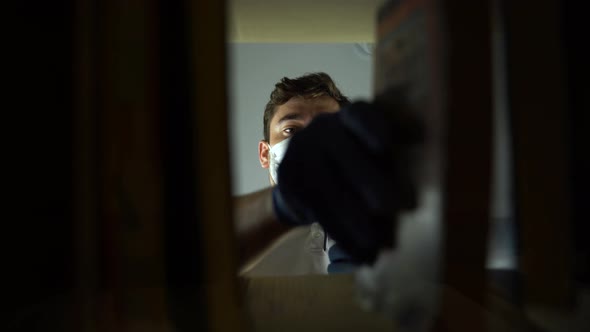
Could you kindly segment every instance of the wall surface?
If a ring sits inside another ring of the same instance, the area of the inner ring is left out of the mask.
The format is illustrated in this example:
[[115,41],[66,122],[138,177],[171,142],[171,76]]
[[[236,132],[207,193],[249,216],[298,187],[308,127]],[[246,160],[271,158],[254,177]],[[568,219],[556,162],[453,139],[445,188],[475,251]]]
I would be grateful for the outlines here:
[[228,5],[228,39],[233,42],[287,42],[291,43],[298,42],[372,42],[374,38],[375,20],[377,9],[383,0],[300,0],[296,1],[288,0],[229,0]]

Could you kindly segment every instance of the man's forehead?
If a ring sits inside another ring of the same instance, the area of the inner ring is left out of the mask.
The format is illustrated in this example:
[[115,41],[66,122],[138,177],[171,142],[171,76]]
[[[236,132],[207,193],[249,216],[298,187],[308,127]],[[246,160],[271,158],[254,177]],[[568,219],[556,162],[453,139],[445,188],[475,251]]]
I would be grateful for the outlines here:
[[310,98],[306,98],[297,96],[292,98],[284,104],[279,106],[275,114],[275,118],[278,115],[294,112],[300,113],[307,112],[314,114],[314,113],[333,112],[338,111],[340,107],[337,101],[333,98],[329,96],[325,96]]

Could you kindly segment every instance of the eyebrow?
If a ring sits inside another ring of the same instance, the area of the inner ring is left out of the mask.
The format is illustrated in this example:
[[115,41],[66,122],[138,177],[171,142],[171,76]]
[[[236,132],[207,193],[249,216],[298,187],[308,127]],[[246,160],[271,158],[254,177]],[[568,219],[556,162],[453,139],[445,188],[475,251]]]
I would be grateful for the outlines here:
[[281,124],[283,122],[290,120],[298,120],[302,118],[302,115],[299,113],[294,113],[296,112],[287,114],[280,118],[277,124]]

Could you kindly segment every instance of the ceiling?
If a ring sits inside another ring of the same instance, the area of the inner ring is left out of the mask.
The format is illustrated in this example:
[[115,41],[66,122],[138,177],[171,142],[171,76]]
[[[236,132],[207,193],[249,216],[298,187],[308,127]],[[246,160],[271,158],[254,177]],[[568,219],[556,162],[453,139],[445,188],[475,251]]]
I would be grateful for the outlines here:
[[229,0],[228,5],[229,31],[229,40],[233,42],[360,42],[370,43],[374,41],[375,18],[378,5],[384,0]]

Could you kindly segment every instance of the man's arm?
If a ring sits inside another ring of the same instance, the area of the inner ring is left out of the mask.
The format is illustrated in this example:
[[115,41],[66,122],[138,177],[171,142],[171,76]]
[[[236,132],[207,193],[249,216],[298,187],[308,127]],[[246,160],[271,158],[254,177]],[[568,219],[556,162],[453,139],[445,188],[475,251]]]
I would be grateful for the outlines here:
[[273,210],[272,195],[272,188],[267,188],[256,192],[234,198],[234,223],[238,238],[239,260],[241,266],[261,252],[277,238],[292,228],[277,221],[276,217]]

